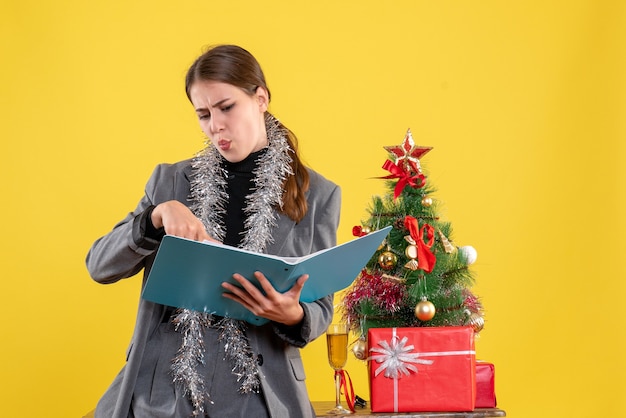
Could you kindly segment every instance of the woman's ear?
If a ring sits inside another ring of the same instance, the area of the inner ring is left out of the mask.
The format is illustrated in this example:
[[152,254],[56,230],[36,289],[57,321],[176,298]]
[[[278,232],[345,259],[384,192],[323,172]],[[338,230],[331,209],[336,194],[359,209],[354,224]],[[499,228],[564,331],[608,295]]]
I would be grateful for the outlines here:
[[259,105],[260,111],[264,113],[268,110],[269,102],[269,95],[266,89],[260,86],[256,88],[256,95]]

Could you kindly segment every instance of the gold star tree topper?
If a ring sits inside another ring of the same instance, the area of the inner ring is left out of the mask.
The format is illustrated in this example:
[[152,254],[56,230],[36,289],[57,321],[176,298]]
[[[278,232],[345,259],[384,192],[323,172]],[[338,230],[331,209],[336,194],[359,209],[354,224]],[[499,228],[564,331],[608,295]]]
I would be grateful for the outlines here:
[[415,173],[421,173],[421,166],[419,160],[420,158],[432,149],[432,147],[417,146],[414,141],[410,129],[408,129],[403,142],[401,145],[393,146],[383,146],[386,150],[394,155],[396,159],[395,164],[399,166],[401,163],[406,171],[411,171]]

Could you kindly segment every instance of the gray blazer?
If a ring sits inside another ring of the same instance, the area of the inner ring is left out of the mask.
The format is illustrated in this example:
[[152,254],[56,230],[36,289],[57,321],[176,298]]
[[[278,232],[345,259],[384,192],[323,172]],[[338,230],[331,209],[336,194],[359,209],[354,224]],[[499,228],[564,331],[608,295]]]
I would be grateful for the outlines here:
[[[306,390],[304,370],[299,349],[325,332],[333,317],[332,295],[312,303],[302,304],[306,315],[300,327],[286,327],[271,322],[262,326],[249,326],[247,334],[252,350],[263,355],[264,361],[259,367],[262,391],[271,417],[305,417],[314,416]],[[156,167],[145,188],[145,194],[134,211],[130,213],[107,234],[96,241],[87,255],[86,264],[92,278],[99,283],[108,284],[134,275],[144,269],[143,280],[144,285],[157,250],[147,250],[136,245],[132,238],[133,221],[150,206],[175,199],[189,206],[191,167],[191,159],[174,164],[162,164]],[[339,221],[341,195],[340,188],[310,169],[310,188],[307,194],[308,211],[304,218],[297,224],[284,215],[279,215],[278,224],[273,234],[274,242],[268,246],[267,253],[285,256],[301,256],[336,245],[336,232]],[[149,335],[160,323],[165,307],[142,299],[139,306],[134,332],[127,354],[127,362],[101,401],[106,397],[108,403],[114,402],[114,412],[111,418],[128,418],[133,390]]]

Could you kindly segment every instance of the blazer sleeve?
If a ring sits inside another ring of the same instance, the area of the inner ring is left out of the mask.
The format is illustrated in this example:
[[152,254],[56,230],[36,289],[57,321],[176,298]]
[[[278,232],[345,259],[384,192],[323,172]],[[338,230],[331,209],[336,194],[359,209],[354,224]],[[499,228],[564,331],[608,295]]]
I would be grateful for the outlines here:
[[92,278],[96,281],[105,284],[112,283],[135,275],[145,267],[147,257],[151,256],[156,250],[158,243],[150,243],[148,239],[137,242],[137,230],[133,240],[133,228],[137,229],[142,214],[151,206],[173,198],[174,194],[173,172],[177,170],[177,165],[167,164],[160,164],[154,170],[146,185],[144,195],[140,200],[135,209],[131,212],[107,234],[97,239],[88,252],[86,259],[87,268]]
[[[322,193],[314,195],[315,204],[312,222],[314,226],[313,231],[313,245],[315,251],[335,246],[337,242],[337,231],[340,219],[341,193],[340,187],[324,179],[320,187]],[[324,333],[332,321],[334,312],[333,294],[310,303],[301,303],[304,310],[304,319],[300,324],[290,327],[274,322],[274,329],[276,334],[285,341],[297,347],[303,347],[308,343]]]

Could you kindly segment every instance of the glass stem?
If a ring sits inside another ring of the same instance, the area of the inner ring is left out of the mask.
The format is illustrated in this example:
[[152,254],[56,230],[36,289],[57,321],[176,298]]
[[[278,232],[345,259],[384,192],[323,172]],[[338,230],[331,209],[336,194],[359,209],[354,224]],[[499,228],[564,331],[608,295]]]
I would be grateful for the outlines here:
[[336,399],[336,407],[339,408],[341,407],[341,396],[340,398],[341,392],[341,377],[337,370],[336,372],[335,370],[335,379]]

